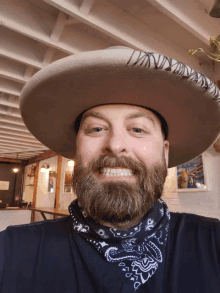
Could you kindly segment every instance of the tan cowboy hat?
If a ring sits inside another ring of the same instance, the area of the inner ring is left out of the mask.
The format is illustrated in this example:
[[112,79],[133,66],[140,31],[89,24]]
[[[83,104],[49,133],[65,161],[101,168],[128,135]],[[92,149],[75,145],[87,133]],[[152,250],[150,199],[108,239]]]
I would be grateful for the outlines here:
[[57,61],[36,73],[24,87],[20,97],[20,109],[23,120],[30,132],[41,142],[50,149],[67,158],[74,159],[76,147],[76,134],[74,128],[74,124],[78,115],[88,109],[99,105],[110,104],[130,104],[149,108],[158,112],[167,121],[169,133],[168,138],[170,144],[169,167],[173,167],[184,163],[201,154],[215,142],[220,132],[220,102],[219,91],[216,85],[201,73],[182,63],[164,56],[151,53],[136,51],[126,47],[111,47],[104,50],[90,51],[67,57]]

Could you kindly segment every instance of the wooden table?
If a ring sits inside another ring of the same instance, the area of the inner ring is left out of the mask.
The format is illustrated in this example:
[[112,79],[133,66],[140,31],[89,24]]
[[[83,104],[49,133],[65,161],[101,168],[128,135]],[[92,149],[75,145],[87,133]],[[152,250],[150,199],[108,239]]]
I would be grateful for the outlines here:
[[40,212],[44,220],[48,220],[47,219],[45,215],[46,214],[50,214],[54,215],[54,219],[58,218],[58,216],[60,216],[65,217],[70,215],[69,211],[64,209],[60,210],[53,208],[46,207],[44,208],[27,208],[11,207],[7,207],[1,210],[30,210],[32,213],[31,219],[31,223],[34,223],[34,218],[35,212]]
[[45,207],[47,208],[26,208],[32,211],[32,215],[35,211],[42,213],[41,214],[44,220],[48,220],[47,219],[45,215],[45,213],[47,214],[51,214],[54,215],[54,219],[58,218],[58,216],[62,216],[65,217],[70,215],[69,211],[67,210],[60,210],[53,208]]

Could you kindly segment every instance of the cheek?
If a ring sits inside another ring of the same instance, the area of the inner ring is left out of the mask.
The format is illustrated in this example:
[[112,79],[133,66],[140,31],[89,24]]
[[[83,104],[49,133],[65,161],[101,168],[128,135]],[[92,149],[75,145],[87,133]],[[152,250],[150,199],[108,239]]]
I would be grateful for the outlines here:
[[141,148],[141,150],[144,154],[149,155],[156,156],[158,154],[159,150],[158,145],[152,142],[150,142],[143,144],[143,146]]
[[140,157],[143,162],[150,163],[154,163],[159,160],[161,160],[161,154],[162,150],[158,143],[152,142],[146,142],[148,143],[143,143],[139,148],[135,148],[135,151],[138,157]]
[[81,157],[82,162],[84,166],[87,166],[88,164],[91,160],[99,155],[99,144],[94,140],[88,139],[84,137],[79,137],[79,138],[76,145],[77,147],[77,155]]

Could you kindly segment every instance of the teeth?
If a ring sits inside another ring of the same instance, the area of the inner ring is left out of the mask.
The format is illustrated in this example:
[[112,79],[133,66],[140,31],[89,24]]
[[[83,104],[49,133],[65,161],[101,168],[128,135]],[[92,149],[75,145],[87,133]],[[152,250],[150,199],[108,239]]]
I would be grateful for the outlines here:
[[132,176],[133,174],[132,175],[132,170],[130,169],[120,169],[106,168],[102,168],[101,170],[101,174],[108,176]]

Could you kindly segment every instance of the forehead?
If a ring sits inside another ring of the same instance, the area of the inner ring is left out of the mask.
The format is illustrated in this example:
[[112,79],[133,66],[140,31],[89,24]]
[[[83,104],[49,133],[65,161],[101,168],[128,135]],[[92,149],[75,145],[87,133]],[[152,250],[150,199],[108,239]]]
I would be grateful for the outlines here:
[[104,105],[95,107],[88,110],[84,113],[82,117],[82,121],[89,117],[93,117],[110,119],[113,118],[113,120],[116,116],[119,117],[126,119],[136,118],[143,117],[149,120],[156,126],[156,125],[160,125],[160,119],[151,111],[145,108],[138,106],[133,105],[117,104],[112,104],[110,105]]

